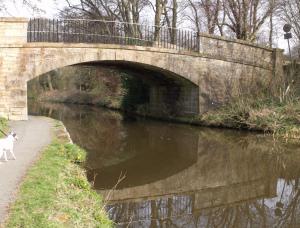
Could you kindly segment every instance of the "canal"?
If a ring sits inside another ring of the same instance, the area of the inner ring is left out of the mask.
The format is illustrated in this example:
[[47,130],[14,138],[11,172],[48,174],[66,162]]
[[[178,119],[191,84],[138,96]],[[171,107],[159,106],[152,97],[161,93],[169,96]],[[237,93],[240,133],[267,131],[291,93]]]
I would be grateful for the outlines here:
[[74,142],[82,147],[88,152],[86,168],[89,180],[93,183],[95,188],[104,197],[107,212],[110,218],[115,221],[118,227],[135,227],[300,227],[300,149],[297,144],[291,142],[287,143],[262,134],[225,130],[211,129],[126,116],[118,112],[100,108],[84,106],[44,103],[40,104],[31,102],[29,106],[30,115],[42,115],[51,117],[62,121],[68,130]]

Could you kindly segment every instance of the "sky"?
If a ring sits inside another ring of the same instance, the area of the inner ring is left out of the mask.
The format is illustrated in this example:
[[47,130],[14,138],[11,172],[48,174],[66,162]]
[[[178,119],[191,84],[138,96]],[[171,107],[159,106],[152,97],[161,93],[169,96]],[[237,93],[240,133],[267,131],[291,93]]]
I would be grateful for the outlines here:
[[[5,2],[7,9],[4,13],[0,11],[0,16],[26,17],[38,17],[55,18],[56,15],[59,11],[59,9],[62,9],[66,4],[65,0],[30,0],[35,4],[36,4],[38,8],[42,9],[42,12],[35,12],[32,10],[26,7],[25,8],[23,4],[23,0],[2,0]],[[288,47],[287,42],[287,41],[283,39],[283,34],[280,34],[278,38],[274,40],[276,41],[275,42],[278,47],[279,48],[284,49],[287,54]]]
[[23,2],[23,0],[4,0],[7,10],[4,12],[0,13],[1,16],[25,17],[46,17],[53,18],[58,13],[59,9],[61,9],[65,6],[66,6],[65,0],[32,0],[31,2],[36,5],[37,5],[38,8],[42,9],[42,12],[35,12],[27,7],[24,7]]

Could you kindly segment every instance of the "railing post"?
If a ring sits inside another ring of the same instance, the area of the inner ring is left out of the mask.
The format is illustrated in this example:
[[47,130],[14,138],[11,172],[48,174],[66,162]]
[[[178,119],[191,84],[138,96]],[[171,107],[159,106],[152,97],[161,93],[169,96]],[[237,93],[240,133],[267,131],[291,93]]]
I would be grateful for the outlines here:
[[53,41],[52,41],[53,43],[55,39],[54,35],[55,29],[55,21],[53,18],[52,23],[52,37]]
[[38,17],[37,22],[37,42],[40,42],[40,20]]
[[197,50],[200,54],[201,50],[201,43],[200,34],[201,33],[197,32],[197,44],[198,48],[197,49],[199,50]]
[[65,42],[65,22],[63,19],[62,22],[61,21],[63,29],[62,32],[62,42]]
[[27,41],[31,42],[32,40],[32,20],[30,19],[28,23],[29,29],[29,31],[27,33]]
[[57,42],[59,42],[59,21],[57,18],[56,22],[56,26],[57,38]]
[[278,95],[279,91],[278,92],[278,88],[281,88],[284,83],[284,74],[283,70],[284,60],[284,55],[283,50],[279,49],[273,49],[273,54],[272,58],[273,64],[273,75],[271,89],[271,94],[277,96],[281,96],[281,94]]

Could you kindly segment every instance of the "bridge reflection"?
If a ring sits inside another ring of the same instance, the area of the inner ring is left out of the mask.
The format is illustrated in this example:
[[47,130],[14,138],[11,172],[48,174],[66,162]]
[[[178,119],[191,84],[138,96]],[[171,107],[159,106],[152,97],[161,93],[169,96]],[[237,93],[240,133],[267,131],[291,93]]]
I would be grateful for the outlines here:
[[[289,205],[299,198],[298,186],[300,174],[299,169],[295,169],[295,163],[299,164],[299,154],[294,149],[283,144],[276,144],[270,139],[260,136],[247,135],[242,134],[235,141],[229,133],[226,137],[223,132],[207,130],[199,134],[198,144],[197,161],[188,168],[162,180],[143,185],[112,190],[98,190],[109,199],[107,208],[110,218],[117,222],[118,226],[125,227],[130,224],[131,227],[245,227],[254,221],[260,228],[264,222],[266,226],[287,223],[289,219],[283,220],[275,213],[289,213]],[[300,210],[295,206],[295,214],[300,214]],[[286,207],[278,207],[278,202],[286,205]],[[276,150],[276,155],[269,153]],[[288,154],[279,154],[283,151]],[[293,151],[292,155],[287,153]]]
[[[239,142],[235,143],[231,138],[230,134],[226,137],[223,132],[206,130],[198,133],[198,145],[195,151],[196,155],[195,162],[187,168],[162,179],[158,173],[156,176],[157,180],[150,183],[135,185],[133,184],[129,187],[120,186],[110,194],[110,201],[116,201],[137,200],[147,198],[165,196],[186,193],[193,193],[196,202],[201,202],[201,208],[208,207],[241,200],[246,197],[235,194],[242,191],[247,193],[247,198],[252,198],[259,196],[270,195],[276,188],[276,183],[275,179],[271,177],[272,162],[268,162],[270,158],[260,151],[264,149],[252,144],[248,144],[251,136],[241,135]],[[107,175],[106,171],[111,168],[106,167],[101,175]],[[107,195],[108,190],[102,190],[101,193]],[[119,171],[125,166],[121,163]],[[105,186],[95,185],[98,189]],[[165,160],[165,167],[169,167]],[[212,196],[215,200],[209,200]],[[155,167],[155,163],[150,165]]]

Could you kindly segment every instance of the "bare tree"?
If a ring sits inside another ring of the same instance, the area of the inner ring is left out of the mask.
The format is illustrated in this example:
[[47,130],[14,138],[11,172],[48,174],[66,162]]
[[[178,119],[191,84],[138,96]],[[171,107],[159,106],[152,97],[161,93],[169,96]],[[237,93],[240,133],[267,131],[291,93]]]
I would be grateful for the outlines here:
[[[277,0],[209,0],[188,0],[188,8],[189,10],[186,16],[193,24],[197,31],[198,32],[203,31],[211,34],[230,35],[243,40],[255,41],[258,37],[258,33],[266,23],[267,19],[270,18],[270,28],[269,41],[273,35],[273,13],[276,8],[276,4]],[[225,32],[224,28],[228,28]]]
[[160,27],[164,25],[168,27],[168,31],[171,42],[173,45],[176,41],[178,22],[178,18],[182,18],[178,14],[183,10],[181,10],[177,0],[155,0],[155,7],[151,2],[151,0],[147,2],[150,3],[155,14],[154,21],[155,30],[154,33],[154,40],[157,41],[159,37],[160,29]]
[[33,11],[34,12],[45,12],[45,11],[38,7],[36,3],[36,2],[40,2],[42,0],[37,0],[34,4],[33,1],[29,0],[23,0],[23,5],[27,7]]
[[[36,0],[34,4],[33,1],[29,0],[23,0],[20,4],[28,9],[30,9],[34,15],[34,13],[44,13],[45,11],[41,9],[37,6],[37,2],[39,2],[42,0]],[[5,12],[10,13],[8,12],[7,12],[7,8],[6,6],[9,1],[1,0],[0,1],[0,12]],[[11,3],[15,5],[18,5],[16,1],[17,0],[12,0]]]
[[271,9],[270,14],[270,18],[269,33],[269,46],[272,47],[273,43],[273,16],[275,0],[270,0],[270,7]]
[[257,38],[257,33],[265,23],[267,18],[270,16],[272,9],[270,6],[270,1],[266,0],[228,0],[223,2],[224,9],[227,19],[225,25],[227,26],[237,39],[248,40],[254,42]]
[[68,7],[69,11],[75,12],[83,17],[88,18],[104,20],[114,20],[122,22],[135,23],[140,23],[140,14],[146,5],[148,5],[148,0],[79,0],[78,4],[71,3],[71,0],[66,0]]
[[155,28],[154,39],[156,42],[159,38],[159,35],[161,23],[161,19],[163,7],[163,3],[162,1],[164,0],[156,0],[155,3],[155,7],[153,7],[155,14],[154,24]]
[[222,1],[220,0],[188,0],[189,15],[188,13],[187,16],[194,25],[197,31],[198,32],[202,31],[207,32],[210,34],[215,34],[217,27],[222,35],[223,32],[222,29],[222,23],[220,23],[220,16],[222,12],[221,10],[222,8]]
[[298,0],[284,0],[286,1],[282,1],[280,5],[281,19],[286,23],[292,24],[293,32],[296,36],[296,45],[299,45],[300,41],[300,1]]
[[201,31],[202,26],[201,24],[201,20],[202,12],[201,12],[199,7],[198,7],[197,3],[192,0],[188,0],[187,7],[188,11],[189,10],[186,14],[186,16],[188,19],[192,24],[194,28],[197,31],[198,35]]
[[5,8],[3,0],[0,0],[0,12],[4,10]]
[[[76,4],[72,3],[70,0],[66,0],[68,7],[62,11],[62,16],[66,18],[75,17],[112,21],[125,22],[129,24],[123,24],[126,34],[132,36],[139,36],[141,33],[139,25],[140,21],[140,15],[142,10],[149,4],[148,0],[81,0]],[[105,28],[109,32],[110,28]]]
[[171,43],[174,44],[176,43],[177,30],[178,20],[179,9],[177,0],[162,0],[163,12],[164,20],[164,24],[166,24],[169,29],[168,29],[170,37]]

